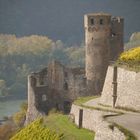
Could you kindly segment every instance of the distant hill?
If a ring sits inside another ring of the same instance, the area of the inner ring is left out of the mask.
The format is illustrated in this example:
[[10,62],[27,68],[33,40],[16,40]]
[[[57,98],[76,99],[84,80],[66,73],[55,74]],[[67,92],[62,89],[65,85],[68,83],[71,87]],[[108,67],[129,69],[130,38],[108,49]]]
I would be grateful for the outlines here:
[[140,32],[136,32],[132,34],[130,38],[128,43],[125,44],[125,49],[127,50],[131,48],[134,48],[140,46]]
[[127,40],[130,35],[135,32],[140,30],[139,24],[140,26],[140,0],[0,0],[0,33],[15,34],[19,36],[24,36],[28,35],[35,34],[47,35],[54,40],[61,40],[66,43],[70,44],[79,43],[83,40],[84,36],[83,19],[83,15],[90,12],[97,12],[102,11],[111,13],[113,15],[117,16],[117,15],[125,17],[125,40]]

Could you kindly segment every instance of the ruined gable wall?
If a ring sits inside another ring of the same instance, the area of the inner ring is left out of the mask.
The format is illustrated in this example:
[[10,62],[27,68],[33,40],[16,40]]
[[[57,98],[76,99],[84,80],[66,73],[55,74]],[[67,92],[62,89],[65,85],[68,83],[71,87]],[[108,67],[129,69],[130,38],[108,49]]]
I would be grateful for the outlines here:
[[[25,124],[27,124],[31,122],[36,119],[36,118],[41,116],[45,114],[45,112],[41,111],[38,107],[40,101],[38,101],[40,96],[36,91],[36,87],[37,83],[35,75],[31,74],[33,75],[29,75],[28,78],[28,107],[26,116],[26,120]],[[43,91],[45,91],[44,89]]]
[[74,100],[81,96],[85,96],[87,95],[86,84],[85,73],[84,69],[80,68],[82,69],[78,68],[77,70],[75,69],[71,69],[69,72],[68,83],[69,87],[68,91],[69,97],[71,100]]
[[64,74],[64,66],[58,62],[56,61],[52,61],[48,66],[48,80],[47,78],[49,88],[52,88],[58,90],[62,90],[63,88]]

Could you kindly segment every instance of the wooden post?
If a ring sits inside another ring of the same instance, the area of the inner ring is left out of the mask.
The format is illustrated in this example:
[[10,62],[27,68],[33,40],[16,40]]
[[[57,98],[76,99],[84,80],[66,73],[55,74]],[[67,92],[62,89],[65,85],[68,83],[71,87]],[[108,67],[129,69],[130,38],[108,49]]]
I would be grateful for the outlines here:
[[77,127],[82,128],[83,115],[83,109],[80,109],[79,112],[79,126]]
[[117,66],[114,66],[113,77],[113,83],[112,81],[113,87],[113,108],[115,108],[115,104],[117,99]]

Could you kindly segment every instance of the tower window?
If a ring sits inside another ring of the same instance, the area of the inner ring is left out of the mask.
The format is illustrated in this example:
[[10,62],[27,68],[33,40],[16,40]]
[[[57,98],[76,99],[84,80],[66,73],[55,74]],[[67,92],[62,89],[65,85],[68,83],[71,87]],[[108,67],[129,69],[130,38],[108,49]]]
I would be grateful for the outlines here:
[[64,90],[68,90],[68,83],[66,81],[64,84]]
[[100,19],[100,25],[103,25],[103,19]]
[[42,101],[47,101],[47,98],[45,94],[43,95],[42,96]]
[[112,33],[112,37],[116,36],[116,34],[114,33]]
[[40,84],[40,85],[44,85],[44,81],[43,77],[40,77],[40,82],[39,80]]
[[68,76],[68,73],[66,72],[65,71],[64,75],[67,79]]
[[91,20],[91,25],[94,25],[94,19],[92,17],[91,19],[90,22]]

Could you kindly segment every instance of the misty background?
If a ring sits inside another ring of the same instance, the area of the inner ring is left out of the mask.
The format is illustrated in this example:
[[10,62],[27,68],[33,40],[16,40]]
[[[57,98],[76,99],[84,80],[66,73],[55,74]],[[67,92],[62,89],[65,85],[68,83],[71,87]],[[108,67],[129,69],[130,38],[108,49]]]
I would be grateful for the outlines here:
[[128,40],[132,33],[140,31],[140,0],[0,0],[0,119],[13,113],[18,111],[19,107],[22,102],[27,100],[27,77],[31,72],[38,71],[46,67],[49,62],[54,59],[59,61],[63,64],[73,67],[84,67],[85,63],[84,33],[84,23],[83,19],[85,14],[95,12],[106,12],[111,14],[114,16],[120,16],[124,17],[125,21],[125,37],[125,48],[130,48],[140,46],[140,33],[135,33],[131,39],[132,40]]

